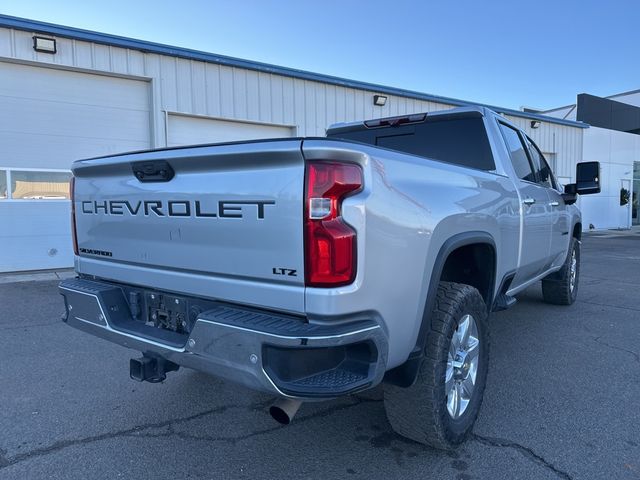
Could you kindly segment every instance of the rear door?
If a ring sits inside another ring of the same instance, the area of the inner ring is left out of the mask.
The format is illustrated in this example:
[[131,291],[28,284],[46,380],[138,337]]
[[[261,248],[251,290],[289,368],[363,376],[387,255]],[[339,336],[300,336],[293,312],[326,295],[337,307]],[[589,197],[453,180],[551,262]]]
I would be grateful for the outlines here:
[[538,183],[546,188],[549,196],[549,214],[551,218],[551,233],[549,261],[554,265],[558,265],[563,262],[567,254],[571,234],[570,229],[570,215],[558,189],[558,186],[550,168],[543,154],[534,142],[528,137],[525,138],[529,149],[531,159],[535,170]]
[[509,153],[521,199],[521,209],[522,219],[521,224],[520,265],[512,286],[518,286],[540,274],[549,265],[549,254],[551,238],[551,217],[549,213],[549,196],[546,188],[539,184],[522,136],[518,130],[506,124],[500,123],[500,127]]

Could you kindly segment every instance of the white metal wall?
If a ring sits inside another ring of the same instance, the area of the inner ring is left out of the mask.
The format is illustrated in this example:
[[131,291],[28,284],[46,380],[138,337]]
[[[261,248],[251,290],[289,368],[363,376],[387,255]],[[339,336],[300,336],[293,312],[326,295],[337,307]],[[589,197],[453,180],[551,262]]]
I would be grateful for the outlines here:
[[105,155],[122,151],[149,148],[149,123],[150,115],[149,82],[132,80],[0,61],[0,167],[60,169],[68,168],[73,160],[92,156]]
[[640,162],[640,135],[595,127],[591,127],[584,134],[584,161],[600,161],[600,181],[602,190],[600,194],[580,197],[579,204],[583,212],[583,226],[588,227],[591,223],[595,229],[626,228],[631,227],[631,202],[624,206],[620,206],[620,191],[624,181],[625,188],[631,187],[633,183],[633,172],[634,162]]
[[262,123],[242,122],[231,120],[225,120],[208,117],[169,113],[166,118],[167,122],[167,146],[190,145],[268,138],[296,137],[296,128]]
[[[297,134],[303,136],[323,135],[327,126],[336,122],[345,122],[377,117],[446,109],[451,105],[389,95],[385,107],[373,106],[372,95],[378,92],[360,90],[243,69],[155,54],[58,37],[58,54],[52,55],[35,52],[32,47],[32,33],[0,27],[0,57],[56,64],[61,66],[150,79],[153,86],[154,146],[164,146],[165,111],[285,125],[297,127]],[[556,153],[559,175],[568,175],[582,155],[581,146],[582,130],[574,127],[543,123],[537,131],[529,128],[530,120],[512,116],[512,121],[525,128],[545,152]]]

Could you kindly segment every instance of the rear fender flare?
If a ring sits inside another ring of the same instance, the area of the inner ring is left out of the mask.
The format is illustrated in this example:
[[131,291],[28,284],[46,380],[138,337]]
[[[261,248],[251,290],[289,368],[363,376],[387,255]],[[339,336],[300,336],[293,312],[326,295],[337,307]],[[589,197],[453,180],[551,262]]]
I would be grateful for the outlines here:
[[[452,252],[461,247],[468,245],[481,243],[490,245],[497,254],[494,238],[488,232],[478,231],[471,231],[457,234],[447,239],[440,248],[436,257],[428,285],[425,304],[416,343],[406,362],[388,371],[383,381],[403,387],[409,387],[415,382],[424,353],[427,335],[430,324],[431,313],[434,309],[438,286],[447,259]],[[495,272],[493,273],[491,294],[487,300],[487,307],[490,312],[494,300],[495,284]]]

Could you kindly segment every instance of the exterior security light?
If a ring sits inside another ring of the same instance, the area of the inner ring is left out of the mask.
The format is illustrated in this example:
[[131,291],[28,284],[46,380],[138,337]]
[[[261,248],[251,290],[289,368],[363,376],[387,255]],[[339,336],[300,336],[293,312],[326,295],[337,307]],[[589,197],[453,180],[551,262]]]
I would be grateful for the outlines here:
[[531,126],[531,128],[536,129],[541,125],[541,122],[537,120],[532,120],[530,124]]
[[35,51],[39,52],[55,54],[57,52],[56,47],[56,40],[51,38],[47,38],[38,36],[33,36],[33,47]]
[[380,95],[374,95],[373,97],[373,101],[374,105],[379,106],[383,106],[386,104],[387,98],[386,96]]

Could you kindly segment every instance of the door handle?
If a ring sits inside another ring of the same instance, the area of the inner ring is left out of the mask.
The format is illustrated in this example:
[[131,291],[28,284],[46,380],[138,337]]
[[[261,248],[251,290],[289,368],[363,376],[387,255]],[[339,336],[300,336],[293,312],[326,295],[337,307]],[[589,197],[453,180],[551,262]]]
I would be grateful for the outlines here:
[[528,205],[532,205],[536,203],[536,200],[533,198],[526,198],[523,200],[523,204]]
[[555,207],[559,206],[559,202],[557,201],[553,201],[549,203],[549,206]]

